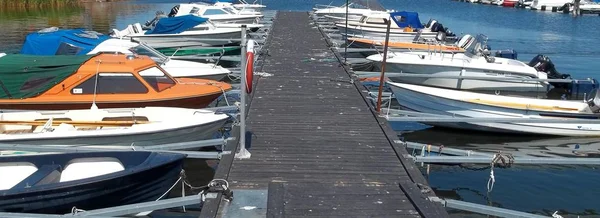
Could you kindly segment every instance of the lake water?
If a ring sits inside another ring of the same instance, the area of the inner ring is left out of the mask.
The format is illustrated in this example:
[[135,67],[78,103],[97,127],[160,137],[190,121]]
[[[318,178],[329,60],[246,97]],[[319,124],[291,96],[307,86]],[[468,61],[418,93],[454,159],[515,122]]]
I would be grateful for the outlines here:
[[[600,40],[600,17],[588,15],[576,18],[561,13],[537,12],[527,10],[456,2],[448,0],[380,0],[387,9],[414,11],[419,11],[422,23],[433,17],[456,33],[483,34],[488,35],[490,46],[494,49],[515,49],[519,55],[519,59],[527,62],[538,53],[548,55],[561,73],[568,73],[577,78],[597,77],[596,72],[600,67],[600,53],[597,44]],[[430,166],[428,175],[426,166],[422,168],[432,186],[440,196],[523,211],[549,215],[558,210],[561,215],[595,217],[600,217],[600,204],[598,200],[600,193],[600,170],[594,167],[550,166],[518,166],[508,169],[495,169],[496,183],[492,193],[487,195],[486,186],[490,170],[479,171],[453,166]],[[0,52],[18,52],[26,34],[46,27],[55,26],[67,28],[83,27],[106,33],[114,28],[121,29],[128,24],[152,19],[158,10],[168,12],[175,3],[189,1],[160,0],[134,0],[114,3],[90,3],[71,7],[14,9],[0,8]],[[493,152],[499,150],[521,155],[544,156],[573,156],[583,153],[600,153],[600,139],[529,137],[448,130],[435,128],[402,135],[407,140],[417,142]],[[280,10],[308,11],[316,4],[326,4],[341,5],[344,1],[319,0],[306,1],[263,0],[270,10]],[[464,217],[465,213],[453,212],[453,216]],[[212,171],[201,163],[203,169],[208,169],[206,176]]]

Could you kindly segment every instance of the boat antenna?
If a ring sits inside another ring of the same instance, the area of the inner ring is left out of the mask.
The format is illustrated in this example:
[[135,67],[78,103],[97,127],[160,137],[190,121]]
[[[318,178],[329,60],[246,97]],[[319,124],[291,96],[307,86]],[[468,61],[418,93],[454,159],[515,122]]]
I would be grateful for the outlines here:
[[98,83],[99,71],[99,67],[101,63],[101,60],[97,60],[97,67],[95,77],[95,82],[94,86],[93,99],[92,103],[91,110],[97,110],[98,108],[96,104],[97,89]]

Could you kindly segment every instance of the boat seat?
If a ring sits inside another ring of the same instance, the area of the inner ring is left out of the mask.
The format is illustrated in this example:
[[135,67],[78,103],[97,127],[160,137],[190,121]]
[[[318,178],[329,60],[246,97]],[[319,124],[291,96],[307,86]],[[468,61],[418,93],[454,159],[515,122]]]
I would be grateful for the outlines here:
[[44,165],[38,169],[38,170],[16,185],[11,188],[26,188],[38,185],[42,185],[46,184],[55,183],[59,181],[60,173],[59,171],[61,167],[60,165]]
[[62,172],[60,182],[65,182],[99,176],[116,172],[121,171],[125,169],[124,167],[118,159],[109,157],[104,158],[81,158],[72,160],[65,168]]
[[37,171],[37,167],[31,163],[25,162],[10,162],[8,163],[0,163],[0,190],[5,190],[11,188]]
[[143,31],[143,29],[140,23],[135,23],[133,27],[133,28],[136,34],[137,33],[142,33]]

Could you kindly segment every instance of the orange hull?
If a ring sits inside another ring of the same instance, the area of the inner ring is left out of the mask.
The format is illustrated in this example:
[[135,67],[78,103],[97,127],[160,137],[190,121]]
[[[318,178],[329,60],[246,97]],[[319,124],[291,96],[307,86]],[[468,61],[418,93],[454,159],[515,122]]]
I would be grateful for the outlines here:
[[[391,48],[405,49],[426,50],[435,50],[459,52],[464,52],[464,49],[451,45],[443,45],[423,44],[417,43],[403,42],[389,41],[387,45]],[[348,41],[351,42],[358,42],[358,43],[374,45],[379,46],[383,46],[385,41],[383,40],[377,40],[358,38],[349,38]]]
[[129,60],[125,55],[101,54],[91,58],[80,66],[78,70],[57,84],[37,96],[21,99],[0,99],[0,109],[11,109],[59,110],[68,109],[89,109],[94,101],[99,108],[141,107],[150,106],[182,107],[187,108],[201,108],[205,107],[224,92],[232,89],[230,84],[210,80],[183,78],[175,80],[157,65],[153,60],[146,56],[139,56]]

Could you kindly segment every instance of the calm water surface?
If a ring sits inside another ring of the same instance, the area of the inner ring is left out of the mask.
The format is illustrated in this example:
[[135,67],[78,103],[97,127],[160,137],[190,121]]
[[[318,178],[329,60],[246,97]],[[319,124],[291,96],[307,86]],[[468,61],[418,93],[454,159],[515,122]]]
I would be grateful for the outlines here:
[[[456,33],[483,34],[488,35],[490,46],[494,49],[514,48],[519,54],[519,59],[527,62],[538,53],[548,55],[561,73],[569,73],[577,78],[598,77],[596,72],[600,67],[599,45],[600,37],[600,16],[586,16],[574,18],[568,15],[548,12],[535,12],[519,9],[455,2],[447,0],[380,0],[387,9],[419,11],[422,22],[435,18]],[[541,166],[519,166],[508,169],[496,169],[496,186],[491,194],[487,194],[486,185],[489,175],[489,170],[478,171],[454,166],[431,166],[422,168],[432,186],[440,196],[535,213],[550,214],[559,209],[561,215],[569,214],[573,216],[600,217],[600,187],[600,170],[594,167]],[[55,26],[67,28],[83,27],[106,33],[114,28],[121,29],[131,23],[150,20],[158,10],[168,12],[175,3],[189,1],[162,0],[139,0],[114,3],[90,3],[74,7],[15,9],[0,8],[0,52],[18,52],[26,34],[46,27]],[[600,152],[600,139],[530,137],[458,131],[434,128],[402,135],[410,141],[493,152],[501,150],[519,155],[544,156],[575,156],[579,154],[595,154]],[[278,10],[308,11],[316,4],[331,4],[331,0],[298,1],[264,0],[269,9]],[[457,217],[478,215],[454,213]],[[345,1],[335,0],[332,4],[339,5]]]

